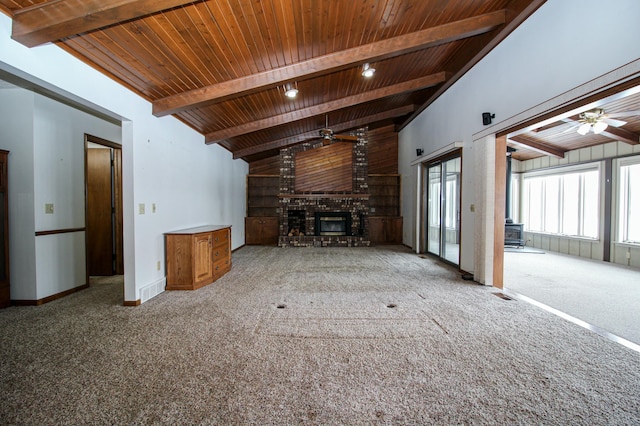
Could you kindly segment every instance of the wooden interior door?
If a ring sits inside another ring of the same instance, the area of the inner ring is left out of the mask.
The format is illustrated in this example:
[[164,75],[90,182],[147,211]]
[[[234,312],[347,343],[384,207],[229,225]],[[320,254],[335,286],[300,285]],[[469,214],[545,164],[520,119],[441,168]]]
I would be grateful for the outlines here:
[[113,255],[114,251],[112,212],[112,191],[111,148],[92,148],[87,150],[87,236],[88,272],[90,276],[98,276],[113,275],[114,271]]

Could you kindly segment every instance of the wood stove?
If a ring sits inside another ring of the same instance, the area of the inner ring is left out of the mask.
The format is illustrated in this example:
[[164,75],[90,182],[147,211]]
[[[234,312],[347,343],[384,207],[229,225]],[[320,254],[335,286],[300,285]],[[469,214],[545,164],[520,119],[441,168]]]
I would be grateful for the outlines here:
[[513,246],[524,247],[524,237],[523,224],[517,223],[509,222],[505,223],[504,246]]

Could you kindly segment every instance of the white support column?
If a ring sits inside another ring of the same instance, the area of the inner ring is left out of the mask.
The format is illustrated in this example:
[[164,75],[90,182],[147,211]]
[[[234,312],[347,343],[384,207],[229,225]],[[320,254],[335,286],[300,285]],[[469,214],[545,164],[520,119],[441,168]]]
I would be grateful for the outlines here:
[[486,285],[493,285],[494,240],[495,190],[495,135],[490,135],[473,142],[476,153],[475,157],[476,183],[475,228],[474,261],[475,268],[474,275],[474,280]]

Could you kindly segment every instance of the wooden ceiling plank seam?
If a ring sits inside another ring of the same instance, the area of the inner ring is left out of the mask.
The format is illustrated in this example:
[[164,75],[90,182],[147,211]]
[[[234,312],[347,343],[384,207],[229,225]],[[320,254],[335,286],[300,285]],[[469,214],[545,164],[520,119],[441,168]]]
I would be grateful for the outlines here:
[[316,105],[277,116],[269,117],[251,122],[247,122],[237,126],[210,133],[205,136],[207,143],[215,143],[216,141],[263,129],[268,127],[272,127],[292,121],[297,121],[309,115],[325,114],[331,111],[352,106],[359,104],[393,95],[436,85],[444,83],[447,79],[447,72],[439,73],[408,81],[363,93],[358,94],[327,102],[323,104]]
[[[203,35],[204,31],[203,25],[199,25],[187,11],[188,10],[184,10],[179,13],[174,13],[174,19],[178,21],[181,28],[186,28],[190,38],[194,39],[196,42],[189,42],[182,33],[175,25],[171,24],[171,33],[164,28],[160,28],[167,36],[169,41],[174,39],[170,34],[176,34],[175,38],[179,38],[182,55],[188,59],[184,62],[194,65],[189,69],[197,69],[200,75],[193,75],[200,83],[195,85],[202,88],[202,84],[207,85],[221,80],[214,78],[210,70],[213,66],[211,60],[213,56],[217,61],[217,55],[209,55],[209,53],[203,49],[203,45],[209,47],[207,40]],[[193,88],[195,86],[189,86],[185,90]],[[196,8],[189,8],[191,9],[198,13]]]
[[303,38],[298,40],[298,44],[302,43],[302,47],[304,52],[303,55],[304,60],[307,60],[313,56],[313,15],[312,6],[313,2],[310,0],[301,1],[301,17],[300,21],[302,24],[301,32],[297,34]]
[[[190,55],[184,50],[189,48],[189,44],[162,12],[144,21],[149,28],[149,31],[144,31],[144,37],[151,43],[144,43],[144,46],[161,46],[166,47],[156,52],[163,56],[160,58],[154,53],[147,49],[148,52],[153,55],[161,66],[153,69],[163,69],[171,75],[172,80],[163,79],[165,87],[168,80],[175,84],[179,83],[183,90],[203,84],[203,82],[195,73],[188,74],[185,70],[200,69],[197,63],[193,62],[194,54]],[[154,29],[150,24],[156,23],[159,25]],[[161,34],[165,34],[166,38],[162,38]],[[177,86],[171,91],[176,92]],[[168,28],[171,28],[171,33],[168,32]]]
[[275,16],[274,17],[273,3],[266,3],[262,3],[262,13],[258,14],[261,16],[261,25],[266,28],[270,45],[271,58],[270,69],[278,68],[285,65],[284,48]]
[[12,38],[28,47],[32,47],[49,42],[66,38],[77,34],[81,34],[169,9],[185,5],[193,2],[193,0],[63,0],[59,1],[42,3],[28,9],[16,10],[13,15]]
[[[459,21],[439,27],[429,29],[355,48],[345,50],[273,70],[252,75],[189,91],[157,100],[153,104],[153,113],[157,116],[167,115],[187,109],[252,93],[260,89],[296,79],[309,78],[344,69],[359,63],[402,55],[418,49],[422,49],[449,42],[460,37],[464,38],[492,28],[504,21],[504,11],[482,15],[471,20]],[[463,26],[465,30],[458,28]]]
[[[349,129],[355,129],[384,119],[397,117],[409,114],[418,106],[415,105],[409,105],[401,107],[346,122],[333,124],[331,128],[337,133],[343,132]],[[277,149],[297,144],[311,138],[318,137],[318,129],[308,132],[266,143],[242,150],[234,151],[233,154],[234,159],[256,154],[265,151],[273,149]]]
[[[123,77],[117,81],[125,81],[127,76],[133,80],[138,79],[142,84],[134,86],[136,91],[143,94],[146,97],[150,97],[149,91],[154,89],[159,82],[150,80],[148,75],[142,72],[145,68],[131,51],[125,48],[112,37],[104,33],[96,33],[90,37],[78,37],[58,43],[60,45],[66,44],[71,45],[77,44],[84,45],[86,41],[91,46],[85,51],[101,52],[106,57],[110,58],[114,64],[126,71],[118,74]],[[132,74],[131,69],[140,70]]]
[[207,80],[212,84],[230,79],[232,75],[224,65],[221,54],[210,54],[219,51],[212,45],[216,43],[216,38],[213,34],[215,33],[220,34],[218,26],[214,24],[214,19],[205,19],[210,16],[207,8],[201,3],[185,11],[186,16],[192,24],[194,29],[191,33],[198,39],[196,46],[192,48],[195,54],[202,58],[204,70],[208,76]]
[[[220,78],[214,78],[214,80],[223,81],[234,79],[238,75],[242,74],[236,69],[232,61],[227,58],[234,55],[230,53],[232,48],[228,43],[220,23],[207,5],[209,3],[203,2],[195,5],[194,10],[205,26],[210,37],[203,37],[210,48],[219,66],[215,68]],[[213,27],[216,31],[211,31]]]
[[332,23],[334,17],[330,15],[330,8],[321,7],[318,1],[317,6],[318,10],[316,14],[317,20],[316,26],[318,29],[318,38],[317,43],[314,43],[314,47],[315,51],[313,56],[323,56],[330,52],[328,49],[328,39],[333,38],[332,34],[334,30]]
[[[147,76],[153,75],[156,87],[164,87],[166,84],[166,79],[155,70],[161,70],[165,68],[167,63],[173,62],[164,52],[151,50],[149,46],[155,46],[152,40],[154,37],[150,38],[149,35],[154,33],[145,21],[141,20],[121,26],[118,30],[114,28],[111,32],[113,37],[119,38],[117,44],[121,46],[128,46],[127,52],[134,52],[138,63],[142,64]],[[133,35],[135,34],[147,41],[146,43]],[[146,52],[146,55],[139,54],[141,50]],[[127,34],[121,36],[120,31]],[[153,62],[148,59],[149,57]]]
[[252,59],[248,64],[255,66],[251,73],[263,72],[272,68],[265,63],[264,53],[270,54],[264,43],[264,34],[263,30],[259,25],[255,16],[254,6],[250,0],[242,0],[237,3],[239,15],[243,18],[239,20],[241,30],[244,35]]
[[240,53],[243,51],[240,42],[246,47],[247,45],[243,35],[242,40],[237,36],[239,25],[233,9],[228,0],[223,1],[221,0],[216,3],[218,16],[209,8],[216,20],[226,43],[229,48],[228,50],[229,54],[225,58],[230,66],[235,63],[238,70],[234,78],[238,78],[239,76],[252,74],[247,64],[249,55]]
[[[296,33],[296,29],[294,11],[292,4],[293,2],[297,2],[297,0],[282,0],[280,11],[282,16],[281,21],[281,28],[285,28],[286,32],[286,40],[288,44],[288,51],[291,57],[288,63],[289,64],[300,62],[300,56],[299,54]],[[290,24],[294,21],[294,25]]]
[[[127,73],[119,72],[115,70],[116,66],[122,69],[127,69],[128,65],[123,66],[116,62],[107,62],[101,59],[96,55],[87,56],[79,53],[80,51],[85,52],[92,51],[88,49],[80,50],[72,46],[80,39],[75,39],[72,41],[68,40],[64,43],[61,42],[55,43],[61,48],[79,60],[88,64],[93,68],[126,87],[136,93],[138,93],[145,99],[150,102],[160,94],[157,94],[140,92],[139,87],[145,86],[147,83],[139,79],[135,74],[131,75]],[[98,51],[94,48],[93,52]]]

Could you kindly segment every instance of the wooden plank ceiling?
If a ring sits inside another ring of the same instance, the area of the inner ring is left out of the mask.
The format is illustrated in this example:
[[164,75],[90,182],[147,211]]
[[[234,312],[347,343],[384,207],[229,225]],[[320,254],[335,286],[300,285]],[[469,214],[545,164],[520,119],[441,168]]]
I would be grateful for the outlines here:
[[[0,9],[13,18],[12,38],[29,47],[52,42],[149,100],[157,117],[172,114],[205,136],[206,143],[219,144],[233,153],[234,158],[242,158],[250,162],[277,155],[280,148],[318,137],[318,131],[327,124],[335,132],[348,132],[359,127],[404,126],[542,4],[544,0],[206,0],[0,0]],[[288,84],[300,90],[295,100],[284,97],[284,89]],[[372,78],[365,78],[360,74],[364,63],[377,70]]]

